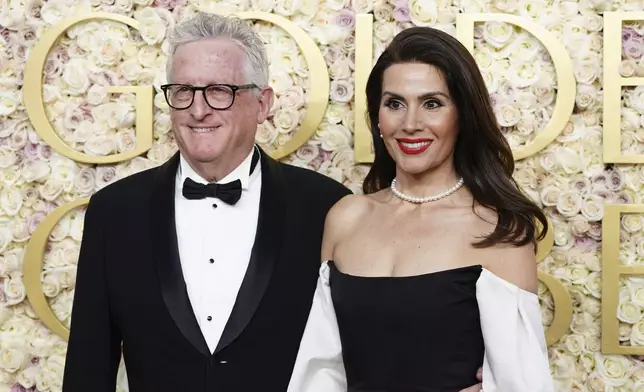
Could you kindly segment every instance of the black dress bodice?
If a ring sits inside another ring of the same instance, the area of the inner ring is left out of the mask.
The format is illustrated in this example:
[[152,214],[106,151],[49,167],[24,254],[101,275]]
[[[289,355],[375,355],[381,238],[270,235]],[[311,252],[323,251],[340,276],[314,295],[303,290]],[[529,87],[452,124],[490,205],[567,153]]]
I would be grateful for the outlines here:
[[484,347],[476,295],[476,284],[482,269],[478,265],[407,277],[363,277],[346,274],[337,269],[330,261],[330,288],[339,328],[349,392],[456,392],[478,383],[475,372],[483,363]]

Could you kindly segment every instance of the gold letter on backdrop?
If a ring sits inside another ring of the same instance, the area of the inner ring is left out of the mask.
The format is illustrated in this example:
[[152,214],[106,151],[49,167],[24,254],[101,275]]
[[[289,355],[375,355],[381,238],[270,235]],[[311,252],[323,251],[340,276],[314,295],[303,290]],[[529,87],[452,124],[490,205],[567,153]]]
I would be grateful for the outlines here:
[[644,155],[623,156],[621,148],[621,92],[622,86],[635,86],[644,85],[644,77],[622,77],[619,71],[622,58],[622,21],[644,21],[644,12],[605,12],[604,17],[604,71],[603,92],[604,96],[603,105],[603,159],[605,163],[644,163]]
[[356,19],[355,44],[354,101],[354,159],[356,163],[372,163],[374,158],[372,138],[366,116],[367,104],[365,91],[368,77],[372,68],[373,60],[373,19],[372,14],[357,14]]
[[602,314],[601,332],[602,338],[602,354],[644,355],[644,346],[622,346],[619,342],[619,322],[617,315],[619,300],[620,279],[622,275],[644,275],[644,265],[622,265],[620,261],[620,238],[621,214],[644,213],[644,204],[605,204],[602,225]]
[[23,280],[29,302],[35,313],[45,325],[56,334],[66,341],[69,339],[69,331],[56,316],[51,309],[43,292],[41,277],[45,251],[50,234],[60,219],[73,209],[79,207],[88,203],[89,198],[83,198],[63,205],[57,208],[46,216],[40,223],[32,235],[25,249],[23,265]]
[[153,104],[154,90],[152,86],[120,86],[109,87],[108,92],[134,93],[136,97],[136,146],[133,150],[106,156],[93,156],[77,151],[66,144],[53,128],[46,115],[42,92],[42,83],[44,66],[49,52],[59,37],[70,27],[78,23],[96,19],[104,19],[124,23],[138,30],[139,21],[116,14],[100,12],[86,15],[78,16],[67,19],[47,30],[31,51],[25,67],[23,93],[23,100],[27,113],[34,128],[41,138],[58,153],[77,162],[100,164],[115,163],[131,159],[145,152],[151,148],[153,139]]
[[[538,271],[538,278],[548,289],[552,295],[555,309],[553,321],[546,331],[546,339],[547,345],[551,345],[555,343],[568,332],[573,314],[572,301],[569,293],[563,284],[553,276],[542,271]],[[540,241],[538,245],[537,262],[541,262],[552,250],[554,243],[554,227],[548,219],[548,232],[545,238]]]
[[294,152],[314,135],[325,114],[328,104],[330,88],[328,71],[325,60],[316,44],[302,29],[286,18],[271,13],[256,11],[248,11],[234,14],[243,19],[259,20],[271,23],[283,29],[291,36],[302,51],[309,69],[310,83],[310,91],[307,103],[307,112],[301,124],[299,129],[287,143],[270,154],[275,159],[280,159]]
[[498,21],[512,24],[520,27],[529,32],[542,43],[551,56],[553,61],[557,77],[558,92],[552,117],[548,123],[532,142],[514,152],[515,160],[519,160],[535,154],[550,144],[561,132],[572,114],[575,102],[576,88],[576,81],[573,69],[573,65],[564,45],[559,42],[554,35],[533,21],[515,15],[488,13],[482,14],[457,14],[457,38],[470,52],[474,53],[474,39],[473,34],[475,22]]

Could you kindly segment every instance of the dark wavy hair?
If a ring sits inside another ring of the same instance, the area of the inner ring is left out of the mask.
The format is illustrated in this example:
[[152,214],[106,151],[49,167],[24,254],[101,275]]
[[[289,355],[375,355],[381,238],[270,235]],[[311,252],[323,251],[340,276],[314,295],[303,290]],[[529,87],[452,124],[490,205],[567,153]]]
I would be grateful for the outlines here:
[[389,187],[396,174],[396,165],[382,141],[377,124],[380,106],[384,73],[388,67],[398,63],[424,63],[438,68],[446,81],[452,101],[456,104],[458,120],[458,132],[454,154],[454,167],[457,174],[463,177],[465,185],[473,195],[474,202],[494,210],[499,217],[494,231],[473,245],[482,248],[501,243],[510,243],[518,246],[536,242],[544,237],[547,231],[547,218],[541,209],[521,191],[513,178],[514,160],[511,149],[501,131],[492,108],[488,92],[478,66],[470,53],[457,39],[442,31],[427,27],[413,27],[404,30],[397,35],[379,58],[368,79],[366,87],[368,120],[370,124],[375,155],[375,159],[363,184],[364,194],[370,194]]

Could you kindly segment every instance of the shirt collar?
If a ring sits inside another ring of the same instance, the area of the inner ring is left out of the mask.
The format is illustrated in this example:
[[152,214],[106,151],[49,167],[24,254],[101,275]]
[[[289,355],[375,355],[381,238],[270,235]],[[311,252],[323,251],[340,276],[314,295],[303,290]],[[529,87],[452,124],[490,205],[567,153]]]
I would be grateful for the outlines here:
[[[250,169],[255,146],[241,164],[225,177],[215,183],[228,183],[239,179],[241,182],[242,189],[248,189],[250,176]],[[182,185],[186,178],[191,178],[193,181],[204,184],[210,183],[197,173],[188,163],[181,153],[180,155],[180,162],[179,166],[180,174],[180,185]]]

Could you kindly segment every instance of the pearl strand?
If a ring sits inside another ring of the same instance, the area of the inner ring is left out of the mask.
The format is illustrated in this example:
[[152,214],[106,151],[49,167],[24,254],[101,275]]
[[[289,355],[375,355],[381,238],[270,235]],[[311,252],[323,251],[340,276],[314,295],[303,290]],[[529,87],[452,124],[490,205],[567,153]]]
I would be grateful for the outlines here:
[[464,183],[464,179],[462,178],[451,188],[446,191],[436,195],[424,197],[416,197],[407,195],[399,191],[396,187],[396,180],[395,177],[392,181],[391,186],[392,193],[399,198],[406,201],[419,204],[424,203],[431,201],[435,201],[441,199],[450,195],[462,187]]

